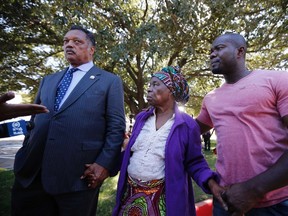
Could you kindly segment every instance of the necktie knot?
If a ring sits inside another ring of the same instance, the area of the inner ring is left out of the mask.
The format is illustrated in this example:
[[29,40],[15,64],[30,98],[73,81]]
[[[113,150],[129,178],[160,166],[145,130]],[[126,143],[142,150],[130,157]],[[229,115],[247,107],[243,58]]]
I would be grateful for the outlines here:
[[73,74],[74,72],[78,70],[78,68],[72,68],[68,70],[68,73]]

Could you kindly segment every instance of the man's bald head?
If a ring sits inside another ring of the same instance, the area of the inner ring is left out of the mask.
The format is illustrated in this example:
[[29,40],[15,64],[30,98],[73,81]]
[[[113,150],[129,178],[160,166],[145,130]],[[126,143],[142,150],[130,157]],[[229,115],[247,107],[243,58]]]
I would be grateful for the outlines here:
[[235,46],[235,48],[244,47],[245,53],[247,52],[247,45],[246,41],[243,36],[237,33],[226,33],[222,35],[221,35],[216,38],[216,40],[220,38],[225,40],[229,42]]

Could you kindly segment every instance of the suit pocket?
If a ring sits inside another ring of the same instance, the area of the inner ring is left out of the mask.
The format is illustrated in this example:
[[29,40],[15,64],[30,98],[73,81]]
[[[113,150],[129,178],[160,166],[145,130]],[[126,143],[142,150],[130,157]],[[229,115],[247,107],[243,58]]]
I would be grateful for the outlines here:
[[83,142],[82,145],[82,150],[84,151],[95,150],[99,150],[101,149],[103,145],[103,141],[96,141],[92,142]]

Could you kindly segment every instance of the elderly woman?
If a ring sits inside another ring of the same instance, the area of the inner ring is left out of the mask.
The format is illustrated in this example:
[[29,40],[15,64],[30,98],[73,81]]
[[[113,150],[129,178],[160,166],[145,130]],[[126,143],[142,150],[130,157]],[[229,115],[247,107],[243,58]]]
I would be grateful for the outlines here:
[[189,98],[189,88],[186,81],[177,67],[169,67],[163,68],[163,69],[153,75],[148,89],[147,100],[150,106],[147,110],[142,112],[137,115],[131,136],[124,155],[118,183],[116,202],[113,215],[135,215],[139,216],[144,215],[156,216],[161,215],[180,215],[182,216],[187,215],[191,216],[196,215],[195,210],[191,176],[203,190],[208,193],[212,193],[218,197],[222,189],[216,182],[216,174],[210,170],[201,152],[201,140],[199,127],[192,117],[178,110],[177,102],[185,104]]

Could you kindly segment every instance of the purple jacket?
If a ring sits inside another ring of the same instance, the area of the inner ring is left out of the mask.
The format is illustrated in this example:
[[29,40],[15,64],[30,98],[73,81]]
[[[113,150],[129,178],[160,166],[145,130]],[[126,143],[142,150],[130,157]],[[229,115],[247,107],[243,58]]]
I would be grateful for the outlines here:
[[[207,185],[208,178],[217,178],[216,173],[215,173],[209,169],[208,165],[201,152],[201,142],[199,126],[193,118],[187,114],[178,110],[177,106],[175,106],[175,120],[167,139],[165,153],[165,179],[166,213],[167,216],[196,216],[193,192],[192,181],[190,177],[207,193],[211,193]],[[154,107],[138,114],[133,128],[133,132],[123,158],[118,184],[116,200],[116,205],[113,211],[114,216],[118,214],[121,203],[122,196],[125,191],[127,173],[127,169],[131,152],[131,148],[149,116],[153,115]]]

